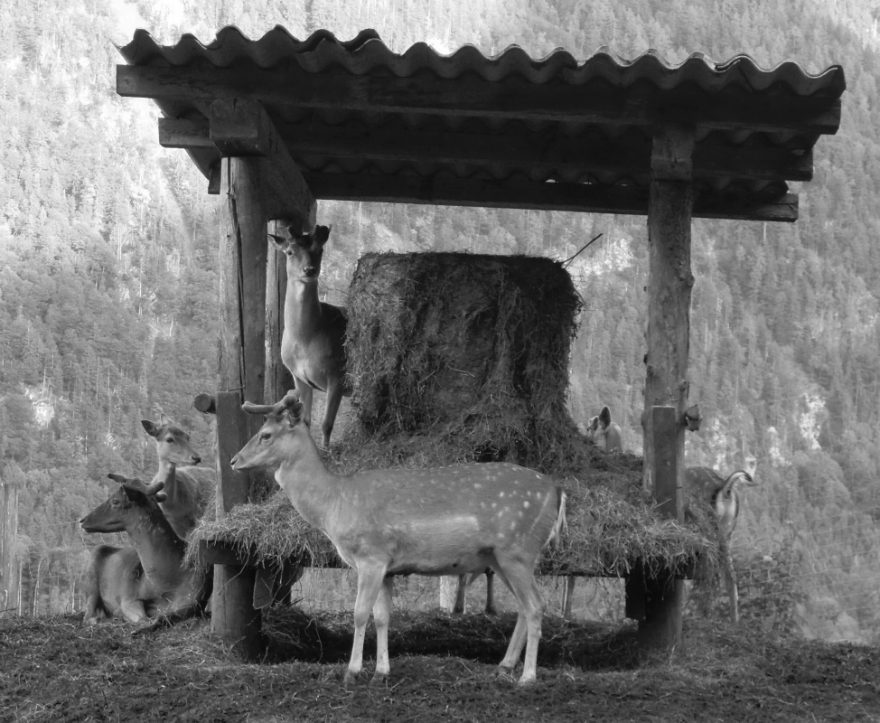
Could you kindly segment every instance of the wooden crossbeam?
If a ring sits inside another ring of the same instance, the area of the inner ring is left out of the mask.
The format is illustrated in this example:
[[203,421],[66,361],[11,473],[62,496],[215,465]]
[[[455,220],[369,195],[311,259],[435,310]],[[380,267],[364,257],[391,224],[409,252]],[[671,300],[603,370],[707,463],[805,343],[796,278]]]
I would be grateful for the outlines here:
[[[348,201],[391,202],[584,212],[646,215],[648,211],[648,194],[646,188],[579,184],[532,182],[522,179],[507,181],[478,180],[448,176],[425,178],[412,175],[352,174],[306,172],[307,182],[317,198]],[[798,218],[798,196],[788,192],[774,199],[759,201],[708,193],[695,199],[694,217],[710,218],[792,222]]]
[[[423,162],[450,166],[491,164],[496,169],[527,169],[539,177],[554,173],[626,176],[646,184],[650,175],[651,148],[650,137],[642,133],[631,133],[615,138],[594,134],[588,137],[563,135],[546,130],[531,133],[524,127],[514,133],[507,131],[503,137],[493,133],[410,130],[399,126],[367,127],[359,123],[331,125],[311,120],[303,123],[288,124],[278,128],[285,146],[294,158],[310,154],[333,159],[356,159],[371,161]],[[741,178],[746,179],[808,181],[813,175],[813,151],[779,147],[730,147],[709,141],[696,146],[692,160],[693,176],[696,180]],[[160,144],[166,147],[197,149],[215,146],[210,138],[207,120],[162,118],[159,122]]]
[[799,132],[807,134],[834,134],[840,125],[841,100],[783,92],[741,95],[708,93],[688,83],[669,91],[651,86],[622,88],[596,83],[584,88],[556,83],[535,84],[514,76],[502,82],[491,82],[472,74],[446,80],[426,71],[407,77],[372,74],[357,76],[335,68],[312,74],[293,65],[264,69],[249,64],[245,67],[203,67],[117,66],[117,92],[124,97],[149,97],[159,102],[181,100],[209,103],[216,99],[246,97],[279,108],[317,108],[382,112],[400,112],[465,117],[519,118],[525,120],[573,120],[584,123],[624,126],[652,126],[660,122],[688,122],[705,129],[745,129],[762,132]]
[[267,114],[259,102],[240,98],[221,98],[210,103],[208,139],[217,149],[222,156],[237,157],[257,156],[260,160],[260,167],[266,191],[264,202],[267,219],[285,218],[298,219],[304,224],[313,224],[316,206],[314,197],[297,165],[290,155]]

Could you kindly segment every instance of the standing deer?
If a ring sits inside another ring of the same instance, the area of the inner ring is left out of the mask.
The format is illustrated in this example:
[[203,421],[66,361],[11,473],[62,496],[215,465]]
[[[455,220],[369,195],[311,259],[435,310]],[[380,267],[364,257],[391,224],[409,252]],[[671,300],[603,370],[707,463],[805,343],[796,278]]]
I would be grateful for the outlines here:
[[[753,476],[755,470],[754,457],[746,461],[750,471],[742,470],[734,471],[725,479],[708,467],[691,467],[686,470],[685,482],[689,498],[701,500],[710,504],[717,523],[719,545],[723,569],[730,605],[731,620],[735,623],[739,621],[739,605],[737,580],[731,550],[731,539],[739,515],[741,504],[739,490],[740,486],[756,486]],[[686,504],[686,515],[693,516],[690,506]]]
[[324,246],[329,237],[330,226],[317,225],[313,233],[297,233],[294,227],[287,227],[282,235],[269,234],[278,250],[286,255],[287,283],[284,310],[284,326],[281,344],[281,359],[293,377],[295,386],[303,405],[303,419],[307,426],[311,424],[313,388],[327,394],[324,419],[322,424],[323,446],[329,448],[331,432],[342,397],[351,395],[346,380],[346,359],[344,346],[347,322],[344,309],[319,301],[318,283]]
[[275,479],[304,519],[322,531],[333,542],[341,558],[357,572],[353,646],[344,681],[351,684],[361,672],[365,631],[372,609],[377,641],[376,665],[373,682],[383,682],[390,672],[388,638],[393,575],[401,574],[450,575],[482,572],[491,566],[515,595],[519,610],[516,624],[500,668],[509,675],[526,649],[520,686],[534,682],[543,610],[541,596],[533,572],[542,548],[561,533],[565,519],[565,494],[554,481],[535,471],[507,463],[469,464],[422,470],[398,469],[359,472],[346,476],[333,475],[324,465],[302,417],[302,405],[292,391],[279,402],[273,405],[243,404],[245,412],[267,415],[262,428],[231,460],[234,470],[245,470],[263,466],[276,468]]
[[189,435],[173,422],[165,421],[158,424],[144,418],[141,423],[146,432],[155,442],[159,467],[150,484],[151,489],[161,483],[163,487],[163,499],[159,505],[177,535],[185,540],[205,513],[213,497],[217,482],[215,469],[206,467],[197,467],[202,459],[192,448]]
[[173,530],[158,504],[164,497],[161,483],[146,485],[140,480],[109,474],[121,486],[111,497],[79,521],[85,532],[127,532],[134,546],[121,548],[102,544],[94,550],[88,581],[88,595],[84,617],[85,622],[94,623],[101,616],[121,616],[136,624],[161,612],[180,616],[184,609],[196,613],[204,610],[210,591],[209,579],[204,572],[185,567],[183,563],[186,544]]
[[611,415],[609,407],[604,406],[599,415],[591,418],[587,430],[587,438],[595,444],[600,447],[611,453],[620,453],[622,450],[622,438],[621,429],[619,425],[611,420]]

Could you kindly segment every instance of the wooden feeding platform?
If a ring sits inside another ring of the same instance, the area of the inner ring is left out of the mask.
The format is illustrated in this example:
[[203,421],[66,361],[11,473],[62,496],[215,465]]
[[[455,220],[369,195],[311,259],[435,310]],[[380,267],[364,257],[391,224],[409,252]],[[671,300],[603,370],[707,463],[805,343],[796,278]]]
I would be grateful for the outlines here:
[[[175,46],[160,46],[142,29],[120,50],[127,63],[117,67],[117,91],[123,96],[152,98],[160,108],[159,139],[163,146],[185,149],[206,179],[209,193],[223,193],[228,201],[220,264],[222,333],[216,395],[219,461],[218,518],[249,501],[257,480],[230,471],[227,461],[256,429],[240,410],[241,401],[275,400],[281,397],[279,299],[283,296],[284,276],[266,250],[267,223],[278,221],[312,230],[319,199],[435,204],[646,215],[649,251],[648,306],[642,488],[672,525],[682,521],[684,431],[695,427],[688,391],[689,314],[693,276],[690,263],[691,221],[695,217],[752,221],[796,221],[799,201],[787,183],[812,179],[814,147],[822,135],[837,133],[845,84],[843,69],[835,65],[814,76],[790,61],[765,71],[744,54],[716,64],[698,53],[671,67],[652,51],[628,61],[603,50],[580,62],[562,48],[539,60],[513,46],[491,59],[471,46],[443,56],[421,42],[400,55],[391,51],[371,29],[343,42],[324,29],[301,41],[278,26],[256,41],[225,27],[206,45],[185,34]],[[681,580],[672,567],[653,575],[629,575],[626,593],[639,617],[642,642],[674,647],[681,637]],[[244,567],[216,566],[213,626],[230,643],[257,638],[260,618],[250,606],[253,577]],[[551,471],[566,458],[559,450],[524,449],[514,428],[497,437],[498,428],[478,446],[443,462],[501,457]],[[359,420],[379,451],[393,449],[396,463],[406,463],[409,445],[393,435],[378,406],[379,418]],[[498,395],[464,425],[471,432],[500,417],[491,411]],[[537,427],[543,425],[541,394],[521,404]],[[410,436],[456,437],[437,426]],[[559,475],[577,481],[588,465],[577,465],[577,475]],[[468,382],[445,371],[448,384]],[[531,385],[514,385],[512,400]],[[568,560],[572,570],[593,569]],[[564,430],[545,439],[571,436]]]

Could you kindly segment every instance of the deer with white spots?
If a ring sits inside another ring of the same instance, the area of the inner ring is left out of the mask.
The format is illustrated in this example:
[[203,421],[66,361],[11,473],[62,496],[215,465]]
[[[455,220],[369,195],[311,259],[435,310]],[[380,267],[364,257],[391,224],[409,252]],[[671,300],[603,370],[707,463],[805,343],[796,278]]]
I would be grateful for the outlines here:
[[275,479],[303,518],[324,533],[335,546],[341,558],[357,572],[353,647],[344,680],[347,685],[361,674],[365,632],[371,611],[376,628],[377,648],[374,682],[383,682],[390,672],[388,638],[393,576],[410,574],[441,575],[477,573],[491,567],[515,596],[519,615],[500,669],[510,675],[526,649],[519,685],[536,681],[537,654],[544,607],[533,571],[543,548],[560,534],[565,524],[565,494],[555,481],[535,471],[507,463],[466,464],[430,469],[386,469],[339,476],[327,470],[302,418],[302,405],[292,391],[274,405],[243,404],[245,412],[267,415],[263,426],[231,461],[235,470],[276,466]]
[[587,432],[587,438],[595,444],[607,452],[614,453],[618,453],[622,452],[622,435],[620,426],[615,422],[612,421],[609,407],[604,406],[599,415],[591,418],[588,425]]
[[346,356],[344,347],[347,325],[345,313],[342,308],[319,301],[318,284],[324,247],[332,227],[317,225],[312,233],[298,233],[294,227],[285,227],[282,235],[269,234],[278,250],[286,256],[287,283],[283,317],[284,323],[281,345],[282,361],[293,377],[295,386],[303,405],[303,418],[307,426],[311,424],[312,397],[314,388],[327,394],[322,431],[322,443],[325,448],[329,447],[331,434],[342,397],[350,395],[351,391],[346,380]]
[[[730,606],[730,614],[732,622],[739,622],[739,603],[737,579],[731,551],[731,540],[741,508],[740,488],[744,486],[755,486],[754,474],[757,466],[754,456],[746,459],[746,470],[736,470],[724,478],[708,467],[691,467],[686,470],[685,480],[687,495],[709,503],[716,519],[721,560]],[[685,513],[690,515],[688,505]]]

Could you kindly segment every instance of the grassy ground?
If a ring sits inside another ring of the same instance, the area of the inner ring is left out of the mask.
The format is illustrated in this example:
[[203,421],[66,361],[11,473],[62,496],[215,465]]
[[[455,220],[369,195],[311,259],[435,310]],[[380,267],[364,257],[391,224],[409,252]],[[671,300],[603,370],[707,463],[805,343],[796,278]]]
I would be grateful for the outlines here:
[[[371,686],[365,681],[347,690],[340,683],[350,643],[350,613],[324,612],[310,617],[295,607],[273,611],[263,621],[269,644],[265,663],[244,663],[234,657],[211,633],[208,621],[194,620],[148,635],[132,636],[132,626],[117,621],[84,627],[78,615],[0,619],[0,719],[17,721],[144,720],[226,721],[475,720],[581,721],[586,720],[666,721],[748,720],[880,720],[880,649],[771,637],[754,626],[688,619],[685,624],[684,645],[671,659],[639,661],[632,627],[566,622],[550,614],[545,620],[537,685],[523,690],[495,673],[514,620],[508,612],[495,619],[477,613],[456,617],[440,612],[396,612],[392,622],[392,671],[388,685]],[[372,656],[372,640],[368,636],[367,649]]]

